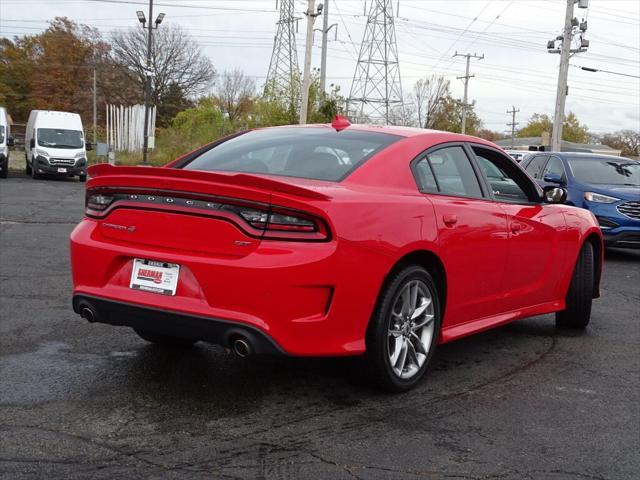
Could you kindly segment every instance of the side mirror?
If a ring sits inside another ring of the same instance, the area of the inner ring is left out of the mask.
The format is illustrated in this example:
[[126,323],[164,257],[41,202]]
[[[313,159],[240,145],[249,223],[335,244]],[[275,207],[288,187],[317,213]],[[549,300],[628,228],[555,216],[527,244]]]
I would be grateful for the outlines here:
[[93,150],[93,146],[92,143],[88,142],[87,143],[86,141],[85,146],[86,151],[90,151]]
[[30,149],[34,149],[35,147],[35,139],[32,138],[30,141]]
[[6,143],[7,145],[7,146],[11,147],[15,146],[15,139],[13,135],[10,135],[7,139]]
[[561,175],[557,173],[553,172],[546,173],[543,179],[545,182],[558,184],[563,186],[564,182]]
[[543,188],[543,199],[544,203],[555,204],[560,204],[565,202],[567,198],[567,190],[564,188],[552,186],[548,186]]

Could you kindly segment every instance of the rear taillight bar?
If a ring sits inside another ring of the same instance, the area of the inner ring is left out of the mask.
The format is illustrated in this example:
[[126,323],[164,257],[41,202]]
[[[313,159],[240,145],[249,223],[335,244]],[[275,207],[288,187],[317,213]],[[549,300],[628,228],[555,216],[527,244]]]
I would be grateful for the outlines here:
[[167,211],[208,216],[230,220],[241,228],[249,235],[262,238],[293,240],[312,240],[321,241],[329,239],[329,231],[323,220],[309,213],[278,206],[226,197],[199,195],[177,192],[153,191],[129,191],[106,189],[89,189],[86,194],[86,215],[91,218],[102,219],[116,208],[129,208]]

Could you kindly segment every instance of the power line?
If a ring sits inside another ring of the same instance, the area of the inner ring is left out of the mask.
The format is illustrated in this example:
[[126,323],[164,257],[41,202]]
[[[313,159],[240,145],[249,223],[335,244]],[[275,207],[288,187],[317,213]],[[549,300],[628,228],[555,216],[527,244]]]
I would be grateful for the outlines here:
[[640,76],[636,75],[629,74],[600,69],[575,65],[574,64],[570,64],[570,66],[578,68],[585,71],[592,72],[601,72],[616,75],[634,78],[640,78]]

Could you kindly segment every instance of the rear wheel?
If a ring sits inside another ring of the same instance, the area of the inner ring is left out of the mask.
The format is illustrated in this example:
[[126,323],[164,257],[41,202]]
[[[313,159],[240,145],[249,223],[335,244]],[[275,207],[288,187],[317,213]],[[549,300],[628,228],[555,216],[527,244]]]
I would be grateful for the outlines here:
[[1,161],[3,162],[3,163],[1,167],[0,174],[0,178],[7,178],[8,172],[9,163],[8,158],[5,157],[5,159]]
[[397,392],[407,391],[415,386],[425,373],[435,350],[440,324],[440,308],[436,285],[430,274],[420,266],[412,265],[399,270],[386,284],[372,317],[367,337],[367,346],[366,359],[370,375],[373,381],[386,390]]
[[556,326],[563,328],[585,329],[589,323],[591,313],[594,285],[595,267],[594,250],[590,242],[585,242],[579,253],[578,258],[573,274],[572,280],[566,296],[566,309],[556,313]]
[[27,175],[31,175],[31,167],[29,163],[27,155],[25,153],[25,174]]
[[162,346],[168,346],[173,347],[186,348],[191,346],[196,342],[193,340],[165,335],[160,334],[139,329],[134,329],[135,332],[143,339],[149,342]]

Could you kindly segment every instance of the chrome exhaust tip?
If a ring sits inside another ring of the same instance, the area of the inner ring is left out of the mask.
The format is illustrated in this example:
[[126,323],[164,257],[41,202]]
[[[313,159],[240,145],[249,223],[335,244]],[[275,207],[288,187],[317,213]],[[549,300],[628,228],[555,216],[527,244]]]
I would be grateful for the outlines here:
[[245,339],[239,338],[241,339],[236,339],[233,343],[233,349],[234,353],[241,357],[246,357],[252,354],[252,349],[249,343]]
[[92,323],[95,322],[95,314],[93,310],[89,307],[86,306],[81,309],[81,317]]

